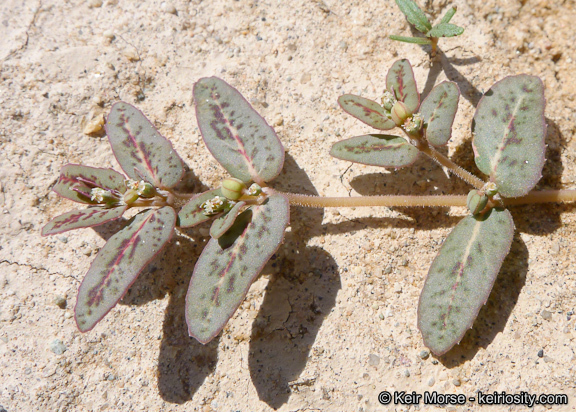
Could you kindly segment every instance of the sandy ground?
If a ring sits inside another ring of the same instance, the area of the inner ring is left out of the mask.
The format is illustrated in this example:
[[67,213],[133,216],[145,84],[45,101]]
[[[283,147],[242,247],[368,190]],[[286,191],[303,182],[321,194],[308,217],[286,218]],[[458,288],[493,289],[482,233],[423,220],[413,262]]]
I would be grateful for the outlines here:
[[[0,239],[0,411],[321,411],[442,410],[432,406],[380,406],[377,396],[380,391],[434,391],[471,396],[490,391],[568,394],[570,404],[552,410],[573,410],[576,405],[576,253],[576,211],[572,205],[525,206],[512,209],[518,233],[488,302],[460,345],[441,358],[428,357],[416,326],[416,305],[428,268],[445,237],[466,211],[459,208],[420,209],[292,210],[292,222],[283,245],[221,335],[205,347],[188,337],[182,307],[192,268],[207,238],[207,225],[183,232],[144,272],[123,300],[91,333],[78,333],[72,316],[78,286],[94,256],[117,227],[113,224],[42,239],[40,229],[53,217],[76,206],[50,192],[62,165],[69,163],[118,168],[105,136],[83,134],[86,125],[121,99],[138,106],[173,143],[194,174],[189,183],[198,189],[216,186],[226,173],[210,156],[199,135],[192,107],[192,85],[199,77],[217,75],[237,87],[277,131],[287,151],[285,170],[273,185],[283,190],[326,195],[467,193],[468,187],[425,158],[408,168],[393,172],[332,159],[328,151],[336,140],[372,131],[338,109],[337,96],[350,92],[378,99],[384,86],[386,72],[396,58],[409,58],[421,90],[428,92],[434,84],[447,79],[457,82],[463,94],[448,152],[456,161],[476,173],[471,153],[470,121],[481,93],[507,74],[531,73],[540,76],[546,85],[547,162],[539,188],[576,188],[576,51],[575,0],[454,1],[459,10],[452,22],[467,28],[462,37],[440,40],[445,55],[431,67],[425,48],[387,40],[389,34],[411,35],[409,27],[392,1],[322,0],[271,1],[267,0],[156,1],[80,0],[0,1]],[[521,406],[481,407],[472,402],[445,410],[526,410]],[[427,0],[427,11],[438,19],[452,2]]]

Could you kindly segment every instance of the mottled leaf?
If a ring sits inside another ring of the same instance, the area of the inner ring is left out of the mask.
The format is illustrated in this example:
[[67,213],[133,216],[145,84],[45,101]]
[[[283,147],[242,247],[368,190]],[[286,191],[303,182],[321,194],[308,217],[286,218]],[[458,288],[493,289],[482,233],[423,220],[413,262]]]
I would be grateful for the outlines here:
[[457,110],[460,92],[456,83],[447,81],[441,83],[434,88],[421,104],[420,111],[426,125],[426,130],[425,132],[427,140],[434,146],[440,146],[446,144],[451,136],[452,126]]
[[429,45],[431,44],[431,40],[427,38],[423,37],[410,37],[394,35],[390,35],[389,38],[396,41],[400,41],[408,43],[418,44],[425,45]]
[[129,177],[135,180],[143,179],[161,188],[170,188],[176,185],[181,179],[184,173],[183,162],[173,148],[171,143],[160,134],[142,112],[125,102],[117,102],[112,107],[106,125],[106,131],[113,151],[121,167]]
[[339,97],[338,102],[342,109],[349,114],[370,126],[380,130],[388,130],[394,128],[396,126],[393,120],[387,116],[386,112],[382,106],[371,100],[359,96],[347,94]]
[[431,266],[420,297],[418,312],[418,325],[423,337],[425,345],[436,355],[442,355],[458,343],[473,323],[481,307],[485,304],[504,259],[509,252],[513,237],[514,225],[510,213],[506,210],[492,209],[489,215],[484,220],[469,215],[459,223],[449,235]]
[[414,1],[410,0],[396,0],[396,3],[409,22],[416,27],[416,29],[423,33],[427,33],[432,27],[431,23],[429,21],[422,10],[420,9]]
[[245,182],[254,181],[261,185],[276,178],[282,169],[284,160],[284,149],[274,131],[266,122],[251,106],[237,90],[219,78],[212,77],[200,79],[194,86],[193,92],[195,101],[197,121],[206,146],[219,163],[233,176]]
[[544,116],[545,99],[543,82],[537,77],[528,75],[519,75],[505,78],[492,86],[479,102],[474,118],[473,127],[474,138],[473,143],[476,164],[481,171],[490,176],[490,180],[496,183],[500,194],[506,197],[518,197],[527,194],[536,184],[541,177],[541,173],[544,163],[546,126]]
[[428,37],[437,37],[435,38],[444,37],[451,37],[455,36],[460,35],[464,32],[463,28],[453,24],[449,23],[440,23],[430,30],[427,34]]
[[110,208],[96,206],[80,210],[74,210],[56,217],[43,227],[42,232],[42,236],[52,235],[75,229],[96,226],[120,218],[128,206],[121,206]]
[[223,214],[214,220],[210,229],[210,233],[211,237],[217,239],[221,237],[226,231],[228,231],[235,221],[242,208],[246,205],[246,202],[241,201],[236,203],[229,212]]
[[353,162],[376,166],[400,168],[412,164],[416,159],[420,151],[401,137],[381,134],[369,134],[355,137],[338,142],[332,146],[330,153],[333,157]]
[[399,101],[403,101],[412,114],[418,109],[420,99],[411,65],[408,60],[402,59],[395,62],[387,74],[386,83],[388,91],[394,94],[395,98]]
[[173,208],[169,207],[165,207],[155,210],[150,210],[137,215],[129,225],[110,238],[95,258],[79,289],[75,312],[75,318],[80,331],[85,332],[90,330],[116,305],[136,279],[141,271],[163,248],[172,236],[176,218]]
[[[211,239],[205,248],[197,262],[190,283],[186,300],[186,317],[190,336],[205,344],[214,338],[222,329],[241,303],[252,283],[283,240],[285,228],[289,221],[289,203],[282,195],[271,195],[265,204],[252,207],[240,215],[230,230],[219,239]],[[243,217],[248,215],[252,214],[250,223],[246,224]],[[226,242],[226,237],[232,238],[234,243]],[[240,232],[236,229],[244,229]]]
[[184,228],[188,228],[199,224],[213,218],[213,216],[208,216],[204,214],[204,210],[200,207],[203,203],[217,196],[222,196],[220,188],[210,190],[199,194],[190,199],[178,214],[178,226]]
[[125,180],[125,176],[111,169],[97,168],[81,165],[73,164],[69,164],[62,167],[59,179],[53,189],[56,193],[65,198],[78,202],[88,204],[96,204],[97,202],[91,200],[91,188],[101,188],[115,192],[119,196],[126,191]]
[[449,23],[453,16],[455,15],[456,11],[456,7],[450,7],[446,13],[441,20],[440,24],[447,23]]

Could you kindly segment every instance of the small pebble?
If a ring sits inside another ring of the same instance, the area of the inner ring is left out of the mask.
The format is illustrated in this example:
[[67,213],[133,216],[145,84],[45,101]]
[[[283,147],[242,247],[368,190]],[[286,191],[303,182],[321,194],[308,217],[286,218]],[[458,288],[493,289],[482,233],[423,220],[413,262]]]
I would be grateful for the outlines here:
[[300,83],[302,84],[306,84],[306,83],[310,82],[311,78],[311,77],[310,73],[303,73],[302,77],[301,75]]
[[103,128],[105,122],[104,119],[104,115],[105,114],[101,113],[88,122],[84,128],[83,131],[84,134],[89,135],[95,134],[100,132]]
[[458,387],[461,385],[461,381],[459,379],[456,378],[453,380],[453,384]]
[[429,357],[430,353],[428,350],[422,350],[419,354],[419,356],[420,358],[425,360],[426,359]]
[[433,377],[431,377],[428,381],[427,385],[431,387],[434,386],[435,382],[435,378]]
[[109,30],[107,30],[103,32],[103,37],[111,41],[115,39],[115,35],[114,35],[113,31]]
[[409,377],[411,376],[410,372],[407,368],[405,371],[404,369],[404,376],[408,378]]
[[103,2],[102,0],[90,0],[89,5],[90,8],[98,8],[102,6]]
[[54,304],[60,308],[63,309],[65,309],[67,305],[67,301],[65,297],[60,295],[57,295],[54,299]]
[[383,273],[386,274],[391,274],[393,270],[391,266],[387,266],[384,270]]
[[162,10],[167,13],[177,15],[177,9],[172,4],[168,2],[163,2],[161,8],[162,6]]
[[61,340],[57,339],[56,339],[50,343],[50,350],[57,355],[62,355],[67,349],[66,347]]
[[551,320],[552,316],[552,313],[550,311],[546,310],[542,310],[541,315],[543,319],[547,320]]
[[370,354],[368,360],[369,365],[375,367],[379,365],[380,361],[380,357],[374,354]]
[[0,412],[8,412],[4,407],[0,405]]
[[537,354],[538,357],[542,358],[544,356],[544,352],[543,349],[540,349]]

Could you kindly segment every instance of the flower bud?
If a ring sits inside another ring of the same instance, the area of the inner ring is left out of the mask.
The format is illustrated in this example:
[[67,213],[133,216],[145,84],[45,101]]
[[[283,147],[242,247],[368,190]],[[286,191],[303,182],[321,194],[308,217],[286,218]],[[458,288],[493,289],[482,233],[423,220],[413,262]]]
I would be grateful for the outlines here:
[[391,111],[391,117],[397,126],[403,125],[406,119],[412,114],[405,104],[403,102],[397,101],[394,105]]
[[156,191],[154,186],[151,184],[143,180],[138,183],[138,184],[136,189],[139,196],[146,198],[148,198],[152,197],[156,195]]
[[224,196],[228,199],[233,200],[238,200],[244,193],[246,187],[244,183],[240,180],[235,178],[229,178],[222,181],[221,191]]
[[381,103],[384,109],[388,111],[390,111],[393,107],[396,102],[396,100],[393,95],[393,94],[388,91],[385,91],[384,94],[381,99]]
[[138,194],[136,189],[129,189],[124,193],[123,197],[123,201],[128,205],[132,204],[133,203],[140,198]]
[[472,214],[472,215],[476,215],[482,211],[486,206],[489,198],[485,195],[480,195],[477,190],[471,190],[468,195],[467,200],[467,206]]
[[484,191],[487,196],[493,196],[497,194],[498,193],[498,189],[495,183],[493,182],[489,182],[483,187]]

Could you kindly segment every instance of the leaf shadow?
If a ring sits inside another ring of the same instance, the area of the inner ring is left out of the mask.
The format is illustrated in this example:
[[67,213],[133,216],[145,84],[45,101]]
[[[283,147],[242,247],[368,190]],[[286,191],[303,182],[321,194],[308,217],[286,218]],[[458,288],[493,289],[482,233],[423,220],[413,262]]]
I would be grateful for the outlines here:
[[493,341],[498,333],[504,331],[509,318],[516,304],[521,291],[525,284],[528,267],[529,252],[526,245],[517,231],[514,236],[510,252],[504,261],[486,304],[482,307],[471,329],[467,331],[461,342],[447,353],[437,358],[446,367],[451,369],[459,366],[475,357],[480,348],[487,348]]
[[[337,293],[341,286],[335,261],[327,252],[317,247],[309,247],[305,244],[312,237],[322,233],[323,209],[311,209],[291,206],[291,231],[287,232],[284,243],[276,254],[277,274],[272,276],[267,286],[263,302],[252,326],[249,357],[249,368],[253,383],[260,399],[276,410],[287,402],[294,388],[294,384],[304,369],[312,346],[325,317],[335,305]],[[279,190],[310,194],[317,194],[309,178],[290,155],[286,154],[284,169],[274,186]]]

